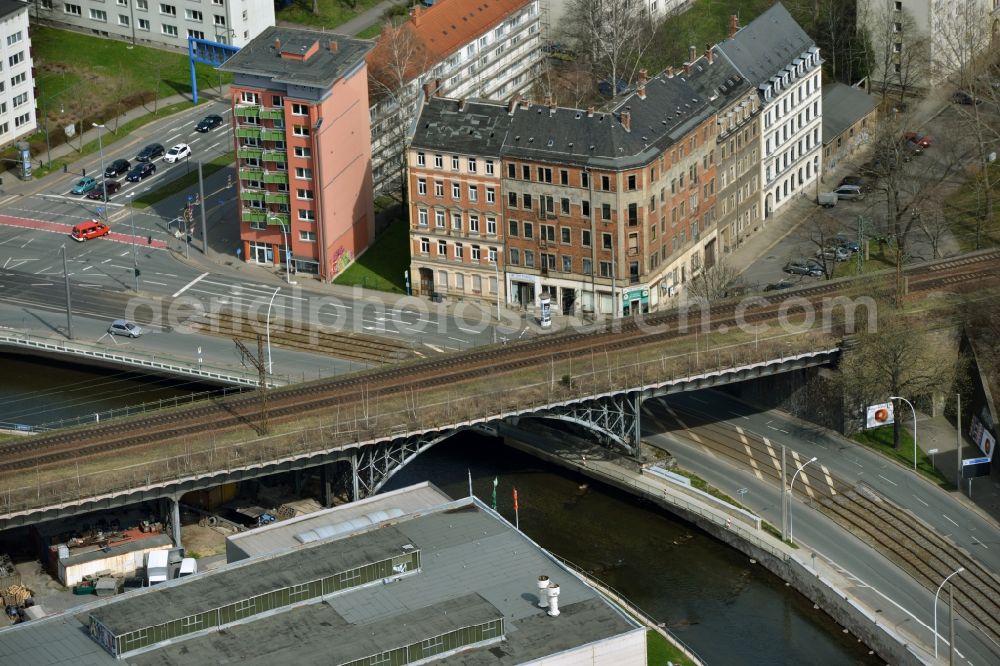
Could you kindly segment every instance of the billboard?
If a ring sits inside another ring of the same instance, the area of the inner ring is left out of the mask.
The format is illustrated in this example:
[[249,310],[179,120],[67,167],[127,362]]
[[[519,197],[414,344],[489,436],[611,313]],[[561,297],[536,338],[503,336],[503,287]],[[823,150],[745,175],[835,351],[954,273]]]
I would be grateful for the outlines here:
[[868,406],[866,416],[866,429],[870,429],[892,424],[894,421],[894,412],[892,402]]

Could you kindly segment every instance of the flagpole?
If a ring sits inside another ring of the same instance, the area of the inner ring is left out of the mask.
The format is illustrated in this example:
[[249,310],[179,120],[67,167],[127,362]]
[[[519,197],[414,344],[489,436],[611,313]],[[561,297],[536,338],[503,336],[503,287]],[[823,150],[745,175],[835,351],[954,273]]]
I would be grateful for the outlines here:
[[474,496],[472,482],[471,469],[467,468],[468,474],[469,496],[472,497]]
[[513,490],[513,497],[515,513],[515,527],[519,532],[519,512],[518,493],[516,487]]
[[495,512],[497,509],[497,495],[498,477],[495,477],[493,482],[492,497],[492,508]]

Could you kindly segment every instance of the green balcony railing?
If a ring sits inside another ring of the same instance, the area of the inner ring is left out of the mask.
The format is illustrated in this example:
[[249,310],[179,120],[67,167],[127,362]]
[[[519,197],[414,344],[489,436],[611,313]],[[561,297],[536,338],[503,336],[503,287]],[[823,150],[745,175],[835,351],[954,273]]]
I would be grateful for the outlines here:
[[261,112],[261,107],[254,105],[239,105],[235,107],[234,112],[237,117],[258,117]]
[[241,166],[239,169],[239,175],[240,179],[261,181],[264,177],[264,173],[262,169],[257,167],[245,167]]
[[265,192],[258,190],[243,190],[240,194],[241,200],[248,201],[257,201],[266,200],[266,196]]
[[261,159],[264,152],[262,148],[252,147],[240,147],[237,151],[238,158],[243,159]]
[[270,172],[263,174],[263,182],[266,183],[288,184],[289,181],[288,172]]
[[284,129],[266,128],[262,130],[260,138],[267,141],[285,141],[285,133]]
[[272,120],[284,118],[284,110],[281,108],[262,108],[260,111],[260,117],[263,119],[268,119]]
[[241,212],[241,218],[243,222],[266,222],[268,216],[265,211],[248,208],[244,208]]
[[263,153],[262,160],[269,162],[287,162],[287,150],[265,150]]
[[281,225],[288,226],[290,223],[290,215],[286,213],[278,213],[270,212],[266,214],[265,218],[268,225],[280,226]]
[[264,196],[265,203],[270,204],[279,204],[288,205],[290,201],[288,193],[267,192]]
[[247,138],[260,139],[264,130],[258,127],[250,127],[242,126],[236,128],[236,136],[239,138]]

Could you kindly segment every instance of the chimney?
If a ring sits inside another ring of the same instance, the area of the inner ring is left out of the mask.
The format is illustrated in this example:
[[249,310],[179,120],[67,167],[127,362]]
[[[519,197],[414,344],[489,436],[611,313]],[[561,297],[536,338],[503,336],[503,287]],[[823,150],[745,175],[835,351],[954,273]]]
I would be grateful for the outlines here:
[[688,62],[693,63],[697,58],[697,51],[696,46],[690,44],[689,49],[689,55]]
[[630,132],[630,111],[622,111],[620,115],[620,121],[623,128],[628,132]]
[[644,85],[647,81],[647,69],[639,69],[638,75],[639,85]]
[[281,45],[281,40],[277,38],[275,38],[274,43],[274,49],[280,53]]
[[508,114],[513,115],[517,107],[519,100],[519,95],[514,95],[508,103]]
[[338,47],[339,49],[338,42],[335,40],[330,40],[328,47],[330,52],[334,54],[338,53]]
[[734,14],[730,16],[729,29],[729,38],[733,38],[736,34],[739,28],[738,21],[738,16]]
[[714,53],[711,44],[707,44],[706,47],[705,56],[708,64],[712,66],[714,59]]
[[548,576],[542,575],[537,578],[538,597],[539,595],[538,608],[546,608],[548,605],[547,596],[547,588],[548,590],[550,580]]
[[638,87],[638,97],[642,100],[646,100],[646,86],[645,82],[641,78]]
[[422,85],[424,95],[424,99],[425,103],[430,101],[433,96],[433,85],[431,82],[427,82]]
[[684,69],[685,75],[690,75],[693,62],[694,61],[689,61],[684,63]]
[[560,592],[560,586],[554,582],[550,582],[547,589],[548,603],[548,609],[547,614],[552,617],[557,617],[560,613],[558,606],[558,599]]
[[586,114],[588,118],[592,118],[594,115],[595,107],[591,106],[588,106],[586,110]]
[[412,16],[412,20],[414,27],[420,26],[420,16],[422,12],[422,6],[418,2],[413,9]]
[[464,97],[458,100],[458,111],[461,111],[460,112],[465,110],[466,102],[465,98]]
[[555,114],[557,106],[553,97],[549,95],[547,103],[549,110],[549,115],[551,116]]
[[672,66],[668,66],[666,70],[667,74],[667,78],[673,78],[674,76],[674,71]]

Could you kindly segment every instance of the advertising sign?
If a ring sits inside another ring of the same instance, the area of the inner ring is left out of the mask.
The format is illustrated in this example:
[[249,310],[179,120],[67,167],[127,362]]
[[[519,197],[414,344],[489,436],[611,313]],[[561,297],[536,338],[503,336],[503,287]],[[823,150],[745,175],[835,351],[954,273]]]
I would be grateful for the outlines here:
[[547,328],[551,326],[551,307],[550,298],[547,294],[543,294],[540,298],[540,324],[542,328]]
[[992,459],[996,444],[996,438],[987,428],[978,416],[973,416],[970,424],[969,433],[970,438],[980,449],[988,459]]
[[894,412],[892,402],[869,406],[867,409],[866,420],[866,429],[870,429],[892,424],[894,421]]
[[963,459],[962,464],[962,475],[963,479],[970,479],[990,475],[990,459],[987,457],[979,457],[981,458]]

